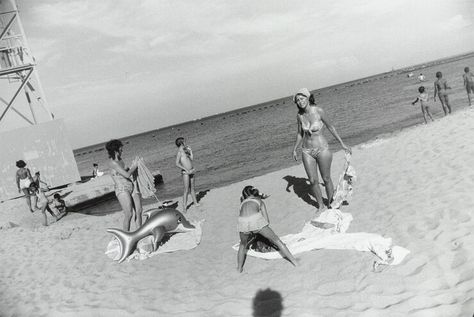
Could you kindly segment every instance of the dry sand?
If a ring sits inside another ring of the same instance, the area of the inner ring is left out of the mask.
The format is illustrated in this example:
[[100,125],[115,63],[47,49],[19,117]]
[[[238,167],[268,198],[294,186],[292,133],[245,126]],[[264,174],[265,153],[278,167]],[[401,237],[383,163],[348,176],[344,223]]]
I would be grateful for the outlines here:
[[[103,253],[112,236],[104,230],[109,227],[121,227],[122,213],[99,217],[73,214],[48,227],[42,227],[40,214],[29,214],[23,199],[0,203],[0,250],[2,255],[0,275],[0,316],[292,316],[472,316],[474,309],[474,240],[472,232],[474,228],[474,109],[466,109],[428,125],[415,127],[401,132],[386,141],[376,141],[353,148],[353,161],[358,174],[353,198],[343,211],[352,213],[354,219],[348,232],[369,232],[391,237],[394,243],[409,249],[410,253],[400,265],[387,267],[382,273],[371,272],[371,266],[375,258],[371,253],[339,250],[316,250],[299,255],[301,265],[296,269],[284,260],[267,261],[249,257],[241,274],[236,273],[236,252],[230,247],[239,240],[236,228],[240,191],[244,185],[251,184],[272,196],[266,200],[273,229],[280,235],[298,232],[315,211],[308,201],[304,169],[300,165],[210,191],[203,197],[201,211],[195,212],[205,219],[201,244],[194,250],[160,255],[143,261],[115,263]],[[343,162],[343,153],[335,153],[332,178],[336,181]],[[9,221],[20,226],[9,229]]]

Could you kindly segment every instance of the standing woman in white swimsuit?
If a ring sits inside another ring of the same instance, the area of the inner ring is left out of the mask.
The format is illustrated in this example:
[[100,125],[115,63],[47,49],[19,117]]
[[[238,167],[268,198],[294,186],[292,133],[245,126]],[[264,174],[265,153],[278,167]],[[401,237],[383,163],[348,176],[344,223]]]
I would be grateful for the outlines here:
[[[16,173],[16,182],[19,193],[23,193],[26,200],[28,206],[31,212],[34,212],[34,208],[32,207],[31,198],[32,195],[29,190],[29,187],[33,180],[30,170],[26,167],[26,163],[22,160],[20,160],[16,162],[16,167],[17,165],[18,169]],[[35,199],[33,206],[37,204]]]
[[142,223],[142,213],[141,196],[137,182],[133,181],[133,175],[138,166],[138,160],[134,159],[130,167],[131,168],[126,168],[122,158],[123,143],[119,140],[111,140],[105,145],[109,156],[109,166],[111,170],[111,175],[115,185],[115,194],[124,212],[123,231],[130,231],[131,222],[133,213],[135,210],[135,218],[136,228],[141,227]]
[[351,149],[343,143],[335,128],[328,120],[323,109],[315,104],[313,95],[306,88],[302,88],[294,95],[294,101],[298,107],[297,122],[297,131],[296,142],[293,151],[293,158],[297,161],[297,149],[300,143],[302,143],[302,160],[312,188],[313,193],[319,206],[319,210],[325,209],[324,205],[318,177],[318,168],[324,183],[329,206],[334,193],[334,186],[330,175],[332,159],[332,154],[328,147],[328,143],[322,132],[324,124],[332,134],[339,142],[344,150],[351,153]]

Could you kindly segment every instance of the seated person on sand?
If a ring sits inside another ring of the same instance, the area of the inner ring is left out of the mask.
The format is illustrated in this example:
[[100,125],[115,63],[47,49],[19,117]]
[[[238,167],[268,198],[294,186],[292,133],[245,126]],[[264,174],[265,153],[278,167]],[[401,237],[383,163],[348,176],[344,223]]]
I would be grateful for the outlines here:
[[294,266],[298,266],[296,260],[285,245],[269,226],[269,220],[265,204],[261,199],[259,191],[252,186],[247,186],[242,190],[242,195],[244,199],[241,203],[240,208],[240,214],[238,218],[238,226],[240,238],[240,243],[237,258],[238,262],[237,270],[242,273],[251,234],[260,234],[277,247],[282,256],[292,263]]
[[37,183],[31,183],[29,188],[32,193],[37,196],[36,208],[40,210],[44,217],[43,223],[44,227],[48,225],[47,216],[45,211],[48,211],[56,220],[57,221],[59,220],[57,216],[53,212],[49,206],[49,202],[48,199],[44,193],[36,184]]
[[199,206],[196,196],[195,191],[195,169],[193,165],[193,161],[194,157],[191,148],[185,144],[185,139],[182,137],[180,137],[175,140],[175,143],[178,148],[176,159],[176,166],[181,169],[181,175],[182,173],[184,191],[183,196],[183,212],[187,212],[187,201],[188,193],[190,190],[191,197],[193,201],[195,206]]
[[93,178],[99,177],[105,174],[104,173],[104,172],[99,171],[98,165],[97,163],[93,163],[92,179]]
[[60,217],[64,216],[67,212],[67,208],[65,202],[61,197],[59,193],[55,193],[53,197],[53,201],[49,204],[54,208],[52,209],[56,209],[57,213]]
[[26,201],[29,208],[31,212],[34,212],[34,210],[31,203],[31,194],[29,190],[29,186],[33,181],[30,170],[26,167],[26,163],[22,160],[20,160],[16,162],[16,167],[17,165],[18,169],[16,173],[16,182],[19,193],[23,193],[25,196]]

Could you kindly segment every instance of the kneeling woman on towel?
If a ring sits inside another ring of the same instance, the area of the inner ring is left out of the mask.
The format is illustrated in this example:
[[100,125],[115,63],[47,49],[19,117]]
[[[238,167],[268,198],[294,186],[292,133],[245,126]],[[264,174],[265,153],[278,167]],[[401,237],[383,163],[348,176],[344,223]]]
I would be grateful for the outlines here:
[[334,186],[330,175],[332,159],[332,153],[329,149],[328,143],[322,132],[325,125],[331,133],[339,142],[342,148],[347,152],[351,153],[351,149],[346,146],[338,134],[334,126],[330,124],[322,108],[315,105],[314,95],[309,92],[307,88],[302,88],[294,95],[294,101],[298,108],[297,121],[297,130],[296,141],[293,150],[293,158],[297,161],[297,149],[300,143],[302,143],[302,156],[303,164],[307,174],[320,211],[325,208],[319,183],[318,176],[318,168],[321,175],[326,191],[328,203],[329,207],[334,194]]
[[135,222],[138,229],[142,224],[142,213],[141,194],[134,176],[138,166],[138,160],[136,157],[133,161],[130,168],[126,168],[122,158],[123,143],[119,140],[111,140],[105,146],[109,156],[109,166],[111,170],[111,175],[115,185],[115,194],[124,212],[123,231],[130,231],[133,210],[135,210]]
[[252,186],[246,186],[242,192],[243,200],[240,206],[240,215],[238,218],[238,226],[240,237],[240,243],[238,253],[238,271],[242,273],[245,259],[248,248],[250,235],[258,233],[277,246],[281,255],[289,261],[295,266],[297,265],[296,260],[285,245],[269,226],[269,221],[265,203],[261,200],[261,196],[258,190]]

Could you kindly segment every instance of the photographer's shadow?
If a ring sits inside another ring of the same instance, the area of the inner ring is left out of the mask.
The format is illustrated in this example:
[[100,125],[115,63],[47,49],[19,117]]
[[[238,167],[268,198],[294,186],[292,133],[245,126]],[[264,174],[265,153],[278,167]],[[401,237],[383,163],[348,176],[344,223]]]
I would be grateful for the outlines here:
[[310,185],[308,183],[306,178],[302,178],[289,175],[283,177],[283,179],[287,181],[288,183],[286,189],[287,192],[290,192],[290,188],[293,187],[293,191],[297,196],[308,204],[317,208],[319,207],[318,203],[317,202],[310,193],[311,189]]

